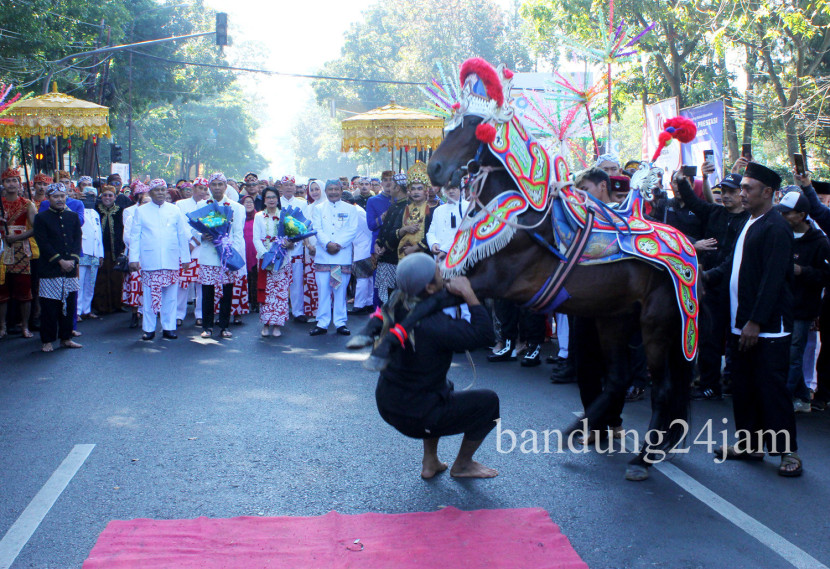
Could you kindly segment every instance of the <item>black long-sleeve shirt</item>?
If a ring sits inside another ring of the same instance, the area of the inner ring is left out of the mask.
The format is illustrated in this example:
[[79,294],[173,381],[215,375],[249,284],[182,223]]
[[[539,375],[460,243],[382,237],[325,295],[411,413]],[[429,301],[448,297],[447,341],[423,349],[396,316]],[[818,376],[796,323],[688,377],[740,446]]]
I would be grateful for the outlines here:
[[820,312],[822,292],[830,282],[830,243],[823,232],[811,226],[809,231],[794,240],[794,263],[802,267],[800,275],[795,275],[793,285],[794,307],[794,318],[798,320],[812,320],[818,317]]
[[717,240],[717,249],[713,251],[704,251],[698,253],[699,260],[704,268],[713,268],[717,266],[730,256],[738,236],[746,221],[749,217],[749,211],[743,210],[739,213],[731,213],[724,207],[718,204],[707,202],[697,197],[687,179],[680,179],[678,183],[678,189],[681,197],[687,208],[701,220],[703,225],[703,239],[713,238]]
[[454,387],[446,378],[455,352],[488,346],[494,343],[493,325],[489,314],[483,306],[470,306],[470,323],[460,319],[454,320],[442,312],[435,313],[421,320],[414,328],[415,350],[408,341],[405,348],[395,347],[391,353],[391,361],[379,377],[376,390],[376,401],[379,409],[402,416],[420,418],[425,416],[438,404],[445,400]]
[[[58,263],[62,260],[69,260],[76,263],[76,272],[82,249],[82,233],[79,215],[65,207],[61,212],[51,208],[36,215],[33,228],[34,237],[40,252],[40,258],[38,271],[41,278],[57,278],[66,275]],[[68,276],[74,276],[75,272]]]
[[[725,278],[728,285],[731,278],[734,255],[741,254],[738,270],[736,316],[732,326],[740,331],[749,320],[758,323],[763,333],[791,332],[793,319],[793,299],[791,287],[793,280],[793,234],[791,228],[778,211],[772,209],[748,226],[741,251],[736,247],[732,254],[718,267],[706,272],[707,284],[716,285]],[[730,298],[730,305],[735,302],[736,298]]]

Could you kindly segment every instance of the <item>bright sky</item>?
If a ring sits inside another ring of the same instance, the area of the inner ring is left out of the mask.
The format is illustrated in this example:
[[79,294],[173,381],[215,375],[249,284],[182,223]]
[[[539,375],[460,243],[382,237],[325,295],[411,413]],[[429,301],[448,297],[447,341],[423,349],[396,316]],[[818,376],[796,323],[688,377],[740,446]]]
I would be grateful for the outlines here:
[[[362,12],[379,0],[284,0],[280,2],[265,2],[261,0],[207,0],[207,4],[216,10],[228,13],[230,33],[234,42],[255,40],[261,42],[265,52],[270,54],[267,60],[254,62],[249,66],[280,72],[310,74],[316,73],[325,62],[339,57],[344,39],[344,33],[352,22],[359,21]],[[294,173],[294,158],[290,149],[290,129],[296,117],[312,97],[311,80],[254,74],[242,74],[240,78],[243,84],[256,81],[256,90],[261,98],[262,126],[257,134],[260,153],[272,164],[266,175],[277,176]],[[229,61],[234,62],[235,56],[233,45],[226,51]],[[512,0],[495,0],[505,8],[512,4]]]

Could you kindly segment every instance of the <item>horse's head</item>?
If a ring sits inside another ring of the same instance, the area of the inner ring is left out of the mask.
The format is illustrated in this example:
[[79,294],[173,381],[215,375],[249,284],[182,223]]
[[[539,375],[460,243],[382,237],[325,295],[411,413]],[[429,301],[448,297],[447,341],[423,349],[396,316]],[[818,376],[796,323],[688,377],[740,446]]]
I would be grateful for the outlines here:
[[[549,199],[550,162],[546,153],[515,117],[510,95],[513,74],[503,66],[495,68],[482,59],[471,59],[462,64],[460,77],[461,93],[444,140],[430,158],[428,173],[434,185],[444,185],[467,166],[473,175],[474,165],[481,167],[492,166],[487,175],[480,174],[471,189],[471,198],[474,202],[461,224],[454,242],[442,264],[442,269],[446,277],[466,273],[476,291],[488,296],[527,301],[538,289],[536,283],[548,269],[547,264],[539,261],[538,248],[527,232],[517,230],[523,227],[538,227],[537,233],[552,232],[551,227],[541,227]],[[516,279],[517,273],[522,275],[523,279]]]
[[513,73],[502,65],[497,69],[482,59],[474,58],[463,62],[460,74],[460,83],[462,90],[459,100],[454,106],[455,112],[447,125],[445,138],[430,158],[428,172],[433,184],[443,186],[473,159],[486,159],[483,155],[488,144],[493,141],[495,134],[494,124],[510,121],[513,115],[513,108],[510,102],[510,91]]

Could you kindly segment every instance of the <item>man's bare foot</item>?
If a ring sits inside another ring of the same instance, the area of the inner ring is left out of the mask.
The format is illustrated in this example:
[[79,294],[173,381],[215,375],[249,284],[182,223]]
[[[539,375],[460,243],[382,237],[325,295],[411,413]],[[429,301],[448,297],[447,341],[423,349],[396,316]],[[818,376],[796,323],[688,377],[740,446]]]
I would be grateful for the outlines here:
[[72,340],[66,340],[68,341],[62,341],[61,344],[64,348],[76,349],[84,347],[82,345],[77,343]]
[[22,337],[25,338],[33,338],[33,334],[28,329],[24,328],[22,331]]
[[78,337],[82,336],[82,334],[81,332],[77,330],[73,330],[72,332],[72,336],[74,337]]
[[282,335],[280,330],[279,327],[280,326],[274,326],[272,333],[271,332],[272,337],[279,337]]
[[53,347],[52,343],[45,343],[43,344],[42,345],[42,352],[48,353],[53,351]]
[[494,469],[485,466],[475,461],[470,462],[461,466],[454,464],[449,474],[453,477],[466,478],[492,478],[498,476],[498,471]]
[[436,459],[432,460],[424,460],[422,468],[421,477],[424,479],[429,479],[433,477],[437,474],[444,471],[448,469],[448,465]]

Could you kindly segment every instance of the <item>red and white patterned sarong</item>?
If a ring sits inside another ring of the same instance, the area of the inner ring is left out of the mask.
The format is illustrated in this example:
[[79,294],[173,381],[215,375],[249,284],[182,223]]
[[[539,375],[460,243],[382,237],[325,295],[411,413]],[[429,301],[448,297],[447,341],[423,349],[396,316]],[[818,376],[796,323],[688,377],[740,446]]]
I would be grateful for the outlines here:
[[178,271],[163,269],[162,270],[146,271],[140,271],[142,287],[149,287],[151,294],[151,309],[154,314],[160,313],[161,307],[161,303],[162,289],[176,284],[179,276]]
[[315,318],[318,306],[318,293],[314,268],[314,261],[306,249],[304,257],[304,262],[303,277],[304,283],[303,290],[304,296],[303,311],[304,315],[310,318]]
[[136,271],[128,273],[123,280],[122,291],[122,303],[128,306],[135,307],[139,307],[142,305],[143,291],[140,273]]
[[[235,277],[233,280],[233,287],[231,307],[231,316],[235,317],[250,313],[249,295],[247,274],[241,271],[241,273],[231,273]],[[220,300],[222,296],[222,288],[217,286],[215,289],[215,296],[214,307],[215,313],[219,313]]]
[[189,285],[193,283],[199,283],[199,269],[200,267],[197,261],[191,263],[190,267],[186,269],[180,268],[178,277],[179,279],[179,286],[182,288],[188,288]]
[[290,264],[286,263],[279,271],[267,271],[267,278],[265,296],[265,300],[260,307],[260,320],[263,325],[276,325],[280,326],[284,325],[287,319],[289,311],[289,286],[291,282],[291,271]]
[[235,274],[227,269],[223,270],[221,266],[205,265],[200,265],[198,273],[198,282],[203,285],[211,285],[216,287],[216,296],[221,299],[221,289],[223,285],[234,282],[235,278]]

